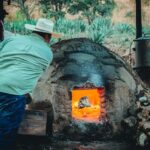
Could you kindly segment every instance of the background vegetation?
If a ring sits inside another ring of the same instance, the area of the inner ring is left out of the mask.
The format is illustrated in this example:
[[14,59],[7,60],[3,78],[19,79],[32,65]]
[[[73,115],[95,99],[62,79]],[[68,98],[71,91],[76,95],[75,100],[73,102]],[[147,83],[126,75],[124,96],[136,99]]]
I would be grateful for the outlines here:
[[[9,18],[9,15],[5,20],[5,29],[12,32],[22,34],[27,34],[30,32],[25,30],[24,24],[28,23],[35,24],[37,20],[32,16],[33,12],[36,12],[37,7],[41,15],[37,17],[46,17],[51,19],[55,21],[55,26],[54,30],[57,32],[61,32],[63,35],[61,39],[66,39],[80,37],[86,37],[91,39],[97,43],[102,44],[114,51],[122,56],[125,54],[130,52],[130,49],[134,39],[135,39],[135,25],[129,22],[123,22],[123,20],[119,21],[114,21],[113,13],[117,10],[122,7],[121,3],[117,3],[121,0],[31,0],[12,0],[12,6],[17,7],[15,14],[15,16],[13,20]],[[135,17],[135,12],[131,10],[128,10],[125,15],[123,19],[126,18],[131,18]],[[143,29],[143,33],[150,34],[150,29],[146,23]],[[150,5],[148,0],[141,1],[146,5]],[[52,44],[58,41],[56,39],[52,39]],[[130,5],[134,5],[133,1],[128,0],[130,3]],[[68,18],[66,17],[69,13],[72,17]],[[127,5],[125,1],[123,5]],[[77,16],[75,20],[73,16]]]

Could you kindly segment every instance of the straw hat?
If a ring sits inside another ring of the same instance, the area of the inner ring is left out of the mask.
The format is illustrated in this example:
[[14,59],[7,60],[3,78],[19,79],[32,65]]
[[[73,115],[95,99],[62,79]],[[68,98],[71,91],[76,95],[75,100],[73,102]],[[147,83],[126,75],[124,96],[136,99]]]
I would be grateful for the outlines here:
[[29,30],[40,32],[52,34],[52,37],[56,38],[60,38],[61,36],[62,35],[58,33],[54,33],[53,31],[54,23],[50,20],[43,18],[39,18],[36,24],[36,25],[29,24],[25,24],[25,28]]

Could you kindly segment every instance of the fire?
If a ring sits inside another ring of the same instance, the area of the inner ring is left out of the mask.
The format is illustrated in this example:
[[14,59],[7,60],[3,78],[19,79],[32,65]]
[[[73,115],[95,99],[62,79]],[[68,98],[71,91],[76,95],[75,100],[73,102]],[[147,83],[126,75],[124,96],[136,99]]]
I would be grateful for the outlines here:
[[101,102],[102,96],[104,92],[104,88],[95,88],[93,89],[76,89],[72,90],[72,117],[76,120],[80,120],[88,122],[99,122],[101,118]]

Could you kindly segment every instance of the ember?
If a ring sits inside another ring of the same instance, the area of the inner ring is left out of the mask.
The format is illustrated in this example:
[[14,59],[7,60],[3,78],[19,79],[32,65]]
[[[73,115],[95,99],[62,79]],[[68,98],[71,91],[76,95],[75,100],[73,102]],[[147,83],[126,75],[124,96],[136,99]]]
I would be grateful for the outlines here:
[[104,88],[98,88],[94,89],[76,89],[72,90],[72,117],[76,120],[80,120],[88,122],[99,122],[101,119],[101,99],[103,99],[102,95],[104,95]]

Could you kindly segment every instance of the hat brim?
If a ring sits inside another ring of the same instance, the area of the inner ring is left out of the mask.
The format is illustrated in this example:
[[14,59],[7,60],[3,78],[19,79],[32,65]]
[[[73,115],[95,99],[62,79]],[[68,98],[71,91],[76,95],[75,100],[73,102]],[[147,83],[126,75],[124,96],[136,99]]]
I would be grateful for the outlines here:
[[49,32],[44,30],[37,29],[35,25],[27,24],[25,24],[25,28],[29,30],[34,31],[40,32],[47,33],[51,34],[53,38],[60,38],[61,36],[61,34],[53,32]]

